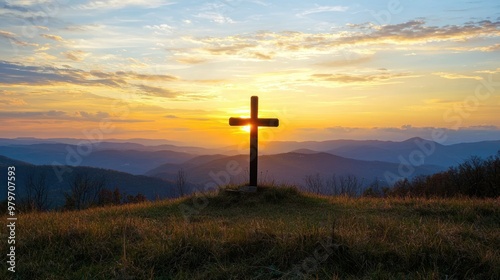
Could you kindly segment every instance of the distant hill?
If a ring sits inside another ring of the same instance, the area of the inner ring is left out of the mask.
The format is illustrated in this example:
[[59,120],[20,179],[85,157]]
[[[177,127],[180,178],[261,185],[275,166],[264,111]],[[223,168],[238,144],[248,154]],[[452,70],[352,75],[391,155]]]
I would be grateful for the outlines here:
[[[400,156],[408,160],[411,155],[415,156],[415,160],[420,160],[419,155],[423,152],[425,164],[438,165],[445,168],[459,164],[471,156],[477,156],[485,158],[496,154],[500,149],[500,141],[487,141],[471,143],[465,143],[449,145],[442,145],[438,143],[416,137],[401,142],[369,140],[336,140],[317,142],[313,141],[301,142],[273,142],[267,144],[264,153],[269,154],[284,153],[301,149],[306,149],[320,152],[324,152],[348,158],[371,161],[383,161],[397,163],[401,163]],[[427,153],[425,149],[429,148],[434,147],[432,153]]]
[[[320,173],[326,177],[332,174],[353,174],[369,182],[374,178],[383,179],[385,171],[398,175],[398,167],[402,164],[411,164],[418,167],[409,175],[427,174],[444,170],[451,166],[455,166],[474,155],[485,158],[495,154],[500,150],[500,141],[489,141],[448,145],[444,145],[419,138],[412,138],[402,142],[370,140],[344,140],[293,142],[270,142],[262,146],[259,171],[261,179],[291,182],[303,184],[305,175]],[[244,171],[232,178],[236,182],[246,182],[248,171],[248,156],[236,156],[234,147],[227,147],[219,149],[208,149],[197,147],[176,146],[169,143],[165,144],[148,146],[143,138],[139,144],[131,141],[101,141],[89,150],[85,146],[79,147],[71,143],[78,143],[76,139],[61,139],[67,143],[56,143],[57,139],[21,138],[23,139],[0,139],[0,154],[9,158],[37,165],[50,165],[54,163],[77,166],[87,166],[99,168],[111,169],[136,175],[144,174],[173,180],[180,169],[184,169],[193,183],[200,183],[214,181],[209,175],[211,171],[216,173],[226,169],[225,164],[234,157]],[[151,140],[150,144],[159,144],[157,140]],[[295,156],[283,156],[290,153]]]
[[306,154],[315,154],[320,153],[320,152],[309,149],[305,149],[305,148],[303,149],[299,149],[292,151],[291,152],[291,153]]
[[[70,192],[70,184],[76,174],[87,174],[93,178],[103,178],[108,189],[112,190],[117,187],[123,193],[134,195],[141,193],[145,195],[149,200],[153,200],[158,197],[162,198],[177,197],[178,193],[177,188],[173,182],[167,181],[157,178],[150,177],[142,175],[133,175],[126,173],[113,170],[89,167],[67,167],[44,165],[33,165],[18,161],[2,156],[0,158],[0,170],[7,171],[6,166],[15,166],[16,170],[16,193],[19,199],[24,197],[26,191],[25,186],[27,178],[30,174],[34,174],[36,177],[40,174],[45,174],[50,193],[50,200],[53,201],[52,206],[60,206],[64,201],[64,192]],[[61,170],[61,168],[69,168],[67,172],[62,172],[62,181],[59,180],[55,170]],[[6,199],[6,192],[0,192],[0,200]],[[6,181],[1,181],[0,185],[2,189],[6,188]]]
[[[137,150],[106,150],[99,146],[92,146],[92,150],[87,150],[86,146],[79,147],[74,145],[55,143],[46,143],[44,144],[18,145],[0,146],[0,155],[6,156],[10,158],[27,162],[38,165],[50,165],[56,162],[62,165],[81,165],[102,168],[112,169],[137,175],[142,174],[151,169],[165,163],[181,163],[195,156],[187,153],[164,150],[157,151]],[[128,143],[124,144],[119,144],[119,146],[130,148],[139,146],[133,144]],[[103,145],[109,148],[114,146],[107,144]]]
[[[299,153],[285,153],[274,155],[266,155],[259,157],[259,180],[295,183],[299,185],[304,184],[304,179],[306,175],[313,175],[318,173],[325,178],[330,178],[333,174],[340,175],[345,175],[352,174],[356,176],[367,184],[377,178],[381,180],[386,172],[391,172],[397,175],[400,164],[376,161],[365,161],[345,158],[327,153],[311,153],[307,154]],[[199,162],[199,164],[169,164],[160,166],[146,173],[148,175],[170,180],[174,180],[178,170],[181,169],[185,170],[188,180],[195,183],[202,184],[226,180],[222,173],[228,169],[228,163],[233,167],[235,161],[242,171],[231,177],[231,183],[244,183],[248,181],[248,164],[249,160],[247,155],[237,155],[239,156],[216,157],[212,160],[200,161],[196,158],[192,159],[191,162]],[[410,175],[413,176],[428,174],[432,174],[443,170],[442,166],[424,165],[419,167],[415,167],[415,171]]]
[[[419,161],[422,154],[424,156],[423,160],[425,164],[431,164],[445,167],[456,166],[472,156],[478,156],[484,158],[494,155],[500,150],[500,141],[489,141],[473,143],[465,143],[446,146],[438,143],[425,140],[418,138],[413,138],[402,142],[383,142],[370,145],[360,145],[352,144],[329,150],[327,152],[351,158],[365,160],[380,160],[390,162],[400,162],[400,156],[410,161],[410,156],[413,154],[415,161]],[[429,153],[426,152],[428,148]]]
[[3,156],[0,155],[0,166],[17,166],[32,165],[30,164],[22,161],[16,160]]

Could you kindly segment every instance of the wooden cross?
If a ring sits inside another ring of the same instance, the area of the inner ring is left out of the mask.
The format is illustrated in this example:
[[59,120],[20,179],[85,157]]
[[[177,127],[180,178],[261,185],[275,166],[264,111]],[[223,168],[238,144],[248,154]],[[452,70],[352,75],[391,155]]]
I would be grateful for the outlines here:
[[251,96],[251,118],[229,118],[229,122],[230,126],[243,126],[250,125],[250,173],[249,171],[250,178],[249,187],[257,187],[258,159],[258,126],[273,127],[279,127],[279,119],[275,118],[258,118],[258,96]]

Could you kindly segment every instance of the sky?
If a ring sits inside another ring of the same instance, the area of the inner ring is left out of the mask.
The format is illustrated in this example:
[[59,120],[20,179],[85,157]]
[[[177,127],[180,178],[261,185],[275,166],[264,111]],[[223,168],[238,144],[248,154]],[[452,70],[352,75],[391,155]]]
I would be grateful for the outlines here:
[[164,139],[178,143],[201,146],[223,146],[248,141],[248,128],[228,126],[228,117],[249,117],[250,96],[259,96],[259,117],[280,118],[280,128],[259,128],[261,141],[317,141],[337,139],[374,139],[399,141],[418,136],[445,144],[500,139],[500,3],[496,1],[275,1],[253,0],[187,1],[133,0],[0,0],[0,138],[26,137],[49,138],[127,139],[132,138]]

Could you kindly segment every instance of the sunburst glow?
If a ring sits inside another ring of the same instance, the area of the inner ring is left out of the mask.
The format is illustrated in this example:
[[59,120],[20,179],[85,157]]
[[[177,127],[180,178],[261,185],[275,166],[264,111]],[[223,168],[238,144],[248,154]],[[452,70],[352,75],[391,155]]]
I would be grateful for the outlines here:
[[247,132],[249,133],[251,129],[251,125],[246,125],[248,126],[241,126],[240,129],[242,131]]

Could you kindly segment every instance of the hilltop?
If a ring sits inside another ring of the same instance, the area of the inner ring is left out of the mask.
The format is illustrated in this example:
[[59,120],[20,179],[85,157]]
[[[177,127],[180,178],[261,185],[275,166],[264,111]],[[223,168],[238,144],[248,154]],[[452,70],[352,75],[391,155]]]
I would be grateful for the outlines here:
[[[499,200],[453,199],[420,199],[324,197],[302,193],[291,187],[264,187],[255,194],[242,194],[222,191],[217,194],[191,196],[181,199],[90,209],[82,211],[19,214],[20,225],[17,229],[17,259],[16,276],[20,279],[234,279],[357,279],[365,277],[371,279],[411,278],[426,279],[500,279],[500,265],[498,228],[500,223]],[[0,272],[0,278],[5,279],[10,275],[5,269]],[[2,254],[2,262],[6,262],[6,255]],[[5,242],[1,250],[6,251]]]

